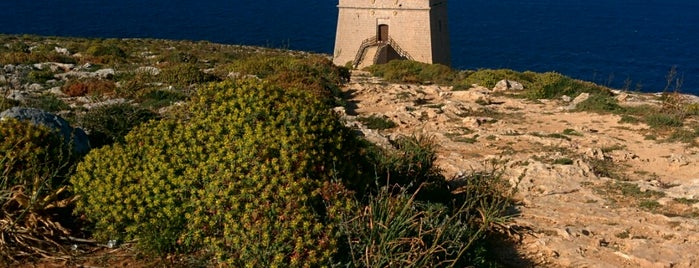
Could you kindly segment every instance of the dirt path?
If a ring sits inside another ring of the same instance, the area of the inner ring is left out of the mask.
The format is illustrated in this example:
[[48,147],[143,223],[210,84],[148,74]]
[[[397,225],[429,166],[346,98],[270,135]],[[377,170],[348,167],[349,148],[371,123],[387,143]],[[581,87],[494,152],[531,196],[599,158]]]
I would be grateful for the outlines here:
[[[512,181],[526,171],[526,177],[518,184],[519,216],[514,219],[514,225],[530,229],[518,246],[518,251],[537,266],[558,267],[699,267],[699,203],[699,150],[680,143],[669,143],[652,140],[644,124],[619,123],[620,116],[575,112],[567,108],[572,104],[561,100],[530,101],[478,87],[465,91],[453,91],[449,88],[432,85],[407,85],[391,84],[357,71],[345,89],[350,99],[350,105],[345,112],[350,122],[357,116],[382,115],[398,124],[396,128],[379,131],[367,129],[355,122],[369,139],[380,144],[397,135],[425,134],[433,137],[440,146],[438,163],[447,177],[484,168],[495,160],[505,166]],[[624,95],[623,100],[628,105],[654,102],[653,95]]]

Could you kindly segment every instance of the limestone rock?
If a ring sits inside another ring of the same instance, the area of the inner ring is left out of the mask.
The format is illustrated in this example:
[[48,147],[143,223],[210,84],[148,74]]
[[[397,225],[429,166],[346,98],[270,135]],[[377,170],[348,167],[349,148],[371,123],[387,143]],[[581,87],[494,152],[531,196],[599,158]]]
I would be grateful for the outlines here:
[[135,69],[135,72],[141,74],[158,75],[161,71],[159,68],[150,66],[142,66],[144,67],[139,67]]
[[572,101],[565,109],[568,110],[574,110],[577,106],[579,104],[583,102],[589,98],[591,94],[587,93],[582,93],[579,95],[574,99]]
[[106,68],[108,69],[101,69],[94,72],[94,74],[96,77],[103,78],[107,79],[113,77],[115,73],[115,70],[111,68]]
[[31,91],[40,91],[44,89],[45,88],[41,85],[37,83],[34,83],[28,86],[27,87],[28,90]]
[[519,90],[524,90],[524,86],[520,83],[515,81],[504,79],[496,83],[495,88],[494,86],[493,91],[501,91],[514,90],[521,91]]
[[64,55],[69,55],[71,54],[67,48],[58,47],[54,47],[54,50],[58,53]]
[[0,113],[0,119],[13,118],[18,120],[27,121],[32,124],[45,126],[55,130],[63,136],[65,140],[70,140],[73,151],[79,154],[86,154],[90,149],[89,140],[85,132],[79,128],[73,128],[67,121],[60,117],[51,113],[46,112],[39,109],[31,108],[14,107]]

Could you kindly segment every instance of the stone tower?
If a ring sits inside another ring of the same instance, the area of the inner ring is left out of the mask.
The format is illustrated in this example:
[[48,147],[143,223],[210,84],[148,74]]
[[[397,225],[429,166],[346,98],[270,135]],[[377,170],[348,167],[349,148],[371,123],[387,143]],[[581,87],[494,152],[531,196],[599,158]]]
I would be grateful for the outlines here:
[[339,10],[334,55],[334,63],[338,65],[345,65],[350,62],[354,68],[387,62],[394,59],[409,59],[421,62],[449,65],[451,60],[447,16],[447,0],[339,0]]

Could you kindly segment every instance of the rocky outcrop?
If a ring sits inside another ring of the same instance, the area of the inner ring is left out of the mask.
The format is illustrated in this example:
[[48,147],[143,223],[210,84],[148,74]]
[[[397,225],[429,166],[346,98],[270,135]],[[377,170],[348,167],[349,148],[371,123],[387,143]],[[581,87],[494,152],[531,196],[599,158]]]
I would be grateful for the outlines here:
[[[648,140],[644,134],[648,127],[641,124],[623,124],[616,115],[579,112],[574,108],[590,96],[584,93],[564,100],[539,100],[535,102],[507,96],[515,90],[512,81],[503,81],[494,90],[480,87],[457,91],[436,85],[417,85],[391,84],[361,72],[355,72],[350,83],[344,89],[350,97],[351,108],[340,111],[347,123],[378,144],[383,144],[399,135],[427,135],[439,145],[437,163],[447,177],[457,177],[498,163],[507,171],[505,175],[518,189],[517,215],[510,224],[521,236],[516,255],[527,257],[535,267],[697,267],[699,263],[699,191],[699,149],[685,144]],[[355,122],[355,118],[371,115],[387,118],[397,123],[397,127],[385,130],[371,130]],[[624,105],[648,105],[657,98],[626,92]],[[492,94],[495,90],[508,90],[501,94]],[[642,206],[656,206],[653,210]],[[647,197],[661,192],[654,198]]]
[[0,119],[11,118],[32,123],[30,124],[44,126],[54,130],[63,137],[64,141],[70,141],[69,144],[75,153],[82,154],[86,154],[90,149],[89,139],[85,132],[79,128],[74,128],[65,120],[59,116],[38,109],[32,108],[13,107],[0,113]]

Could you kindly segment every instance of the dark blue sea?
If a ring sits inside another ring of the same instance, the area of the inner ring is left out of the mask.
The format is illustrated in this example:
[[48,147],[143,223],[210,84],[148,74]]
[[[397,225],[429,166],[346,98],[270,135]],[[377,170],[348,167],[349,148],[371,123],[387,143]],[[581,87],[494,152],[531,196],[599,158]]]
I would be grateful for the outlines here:
[[[699,0],[528,0],[450,0],[449,7],[453,67],[460,69],[507,68],[523,71],[556,71],[573,77],[619,88],[626,87],[649,92],[663,91],[668,71],[674,65],[683,79],[682,91],[699,95]],[[195,1],[173,0],[128,0],[110,1],[88,0],[0,0],[0,34],[31,34],[59,36],[122,38],[132,37],[201,40],[223,43],[253,45],[328,53],[333,51],[337,13],[335,0],[203,0]]]

